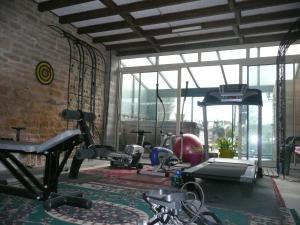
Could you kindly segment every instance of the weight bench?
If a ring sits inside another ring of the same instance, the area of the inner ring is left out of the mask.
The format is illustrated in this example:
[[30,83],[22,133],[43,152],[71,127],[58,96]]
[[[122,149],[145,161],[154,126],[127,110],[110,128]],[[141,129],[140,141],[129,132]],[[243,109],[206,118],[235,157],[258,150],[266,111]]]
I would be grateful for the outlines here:
[[[80,129],[75,130],[68,130],[63,132],[43,143],[39,144],[25,144],[20,142],[6,141],[0,141],[0,160],[2,163],[22,185],[24,187],[19,187],[8,185],[4,183],[0,184],[0,192],[44,201],[44,207],[47,211],[64,204],[84,208],[91,208],[92,202],[83,198],[81,194],[74,194],[67,196],[57,194],[58,179],[67,161],[75,146],[82,142],[82,137]],[[46,157],[45,167],[44,171],[43,184],[15,157],[14,153],[42,155]],[[60,154],[64,152],[64,157],[60,161]]]

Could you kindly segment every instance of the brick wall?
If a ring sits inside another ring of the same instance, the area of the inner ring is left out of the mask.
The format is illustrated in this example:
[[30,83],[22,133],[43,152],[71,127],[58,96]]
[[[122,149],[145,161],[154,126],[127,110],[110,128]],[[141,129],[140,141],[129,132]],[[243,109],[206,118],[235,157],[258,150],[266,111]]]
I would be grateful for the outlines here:
[[[13,126],[23,126],[27,129],[21,133],[21,139],[25,141],[39,142],[47,139],[66,129],[66,123],[59,115],[63,109],[67,107],[67,95],[69,68],[69,46],[67,40],[63,39],[56,33],[47,26],[50,24],[55,24],[67,31],[75,34],[76,30],[70,25],[61,26],[58,22],[58,17],[49,12],[39,12],[36,3],[30,0],[0,0],[0,97],[1,101],[0,108],[0,137],[15,138],[15,131],[10,128]],[[35,66],[41,61],[48,61],[52,66],[54,70],[54,81],[49,85],[43,85],[38,82],[35,76]],[[98,97],[97,108],[98,112],[97,121],[100,128],[103,123],[103,101],[104,75],[104,64],[99,64],[99,70]],[[91,43],[90,37],[77,35],[81,39]],[[99,50],[104,51],[102,45],[96,45]],[[76,75],[76,69],[72,72]],[[72,65],[75,69],[76,65]]]

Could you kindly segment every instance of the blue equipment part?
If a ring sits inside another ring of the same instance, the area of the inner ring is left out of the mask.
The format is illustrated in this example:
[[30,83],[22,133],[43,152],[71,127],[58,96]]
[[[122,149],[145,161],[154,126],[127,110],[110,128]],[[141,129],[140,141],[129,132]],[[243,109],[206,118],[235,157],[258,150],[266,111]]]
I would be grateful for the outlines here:
[[161,164],[162,160],[168,158],[168,157],[173,155],[173,151],[167,148],[163,147],[154,147],[151,152],[150,155],[151,165],[153,166],[157,166]]

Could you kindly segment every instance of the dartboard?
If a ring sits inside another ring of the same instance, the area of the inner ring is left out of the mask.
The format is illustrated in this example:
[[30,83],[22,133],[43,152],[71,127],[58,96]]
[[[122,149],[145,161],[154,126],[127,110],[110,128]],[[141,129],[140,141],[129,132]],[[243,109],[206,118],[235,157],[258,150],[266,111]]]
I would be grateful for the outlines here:
[[44,85],[48,85],[53,81],[54,77],[54,71],[52,67],[49,62],[43,61],[39,63],[38,63],[36,67],[35,72],[37,79],[40,83]]

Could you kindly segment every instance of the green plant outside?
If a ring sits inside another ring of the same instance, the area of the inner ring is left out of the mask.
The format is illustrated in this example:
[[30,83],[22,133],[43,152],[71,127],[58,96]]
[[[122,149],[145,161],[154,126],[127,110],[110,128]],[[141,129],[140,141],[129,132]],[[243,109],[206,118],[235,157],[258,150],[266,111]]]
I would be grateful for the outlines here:
[[224,138],[221,138],[217,139],[216,144],[215,142],[215,146],[218,150],[219,148],[219,157],[224,158],[233,158],[236,152],[235,149],[237,146],[238,145],[231,140],[231,139],[223,137]]

